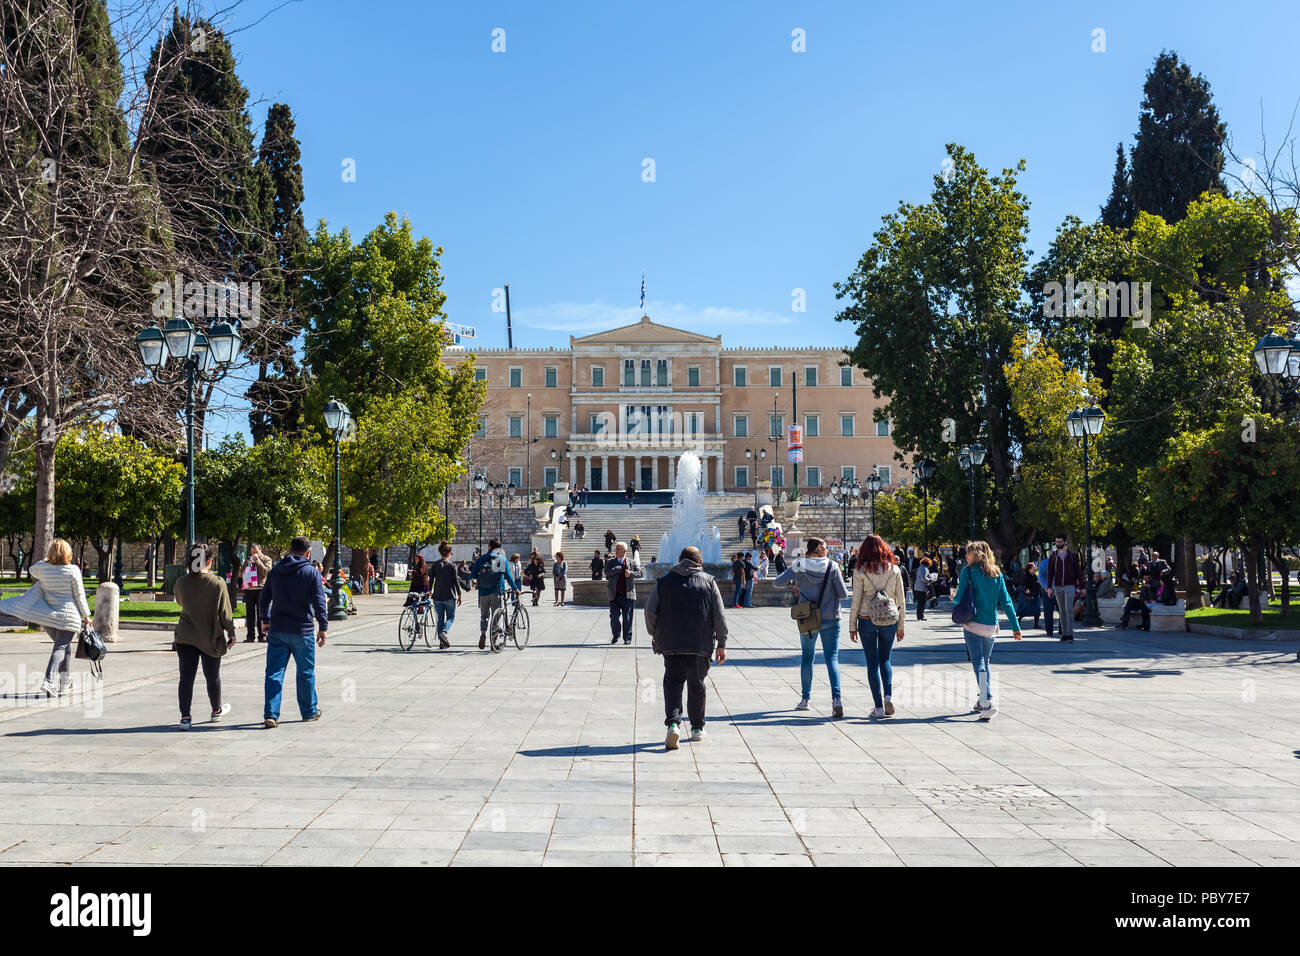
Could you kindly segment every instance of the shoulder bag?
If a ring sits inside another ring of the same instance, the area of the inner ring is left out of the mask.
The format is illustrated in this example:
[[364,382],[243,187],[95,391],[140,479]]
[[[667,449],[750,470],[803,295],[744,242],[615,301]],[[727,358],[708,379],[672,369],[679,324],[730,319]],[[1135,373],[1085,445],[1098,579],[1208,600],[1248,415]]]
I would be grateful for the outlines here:
[[106,644],[91,624],[85,624],[79,634],[77,648],[75,655],[76,659],[85,659],[90,661],[92,672],[96,678],[102,680],[102,661],[107,651]]
[[791,618],[796,621],[801,634],[810,634],[819,631],[822,626],[822,619],[820,609],[821,600],[831,573],[834,567],[832,563],[824,576],[817,601],[801,601],[792,606],[790,612]]
[[[960,604],[955,604],[951,613],[953,623],[964,625],[974,618],[976,610],[974,587],[972,582],[968,580],[965,594]],[[966,575],[970,568],[963,568],[959,577],[959,586],[962,577]]]

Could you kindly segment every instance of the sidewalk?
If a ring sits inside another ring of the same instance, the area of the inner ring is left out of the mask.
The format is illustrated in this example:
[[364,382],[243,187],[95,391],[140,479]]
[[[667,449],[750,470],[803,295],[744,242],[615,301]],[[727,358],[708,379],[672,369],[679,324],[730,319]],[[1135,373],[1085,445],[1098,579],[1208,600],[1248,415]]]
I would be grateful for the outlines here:
[[[640,613],[636,647],[610,646],[604,609],[533,607],[531,645],[494,654],[477,651],[477,606],[465,601],[448,651],[398,649],[395,630],[402,594],[358,599],[363,613],[335,628],[317,660],[322,721],[300,724],[290,694],[280,728],[262,730],[262,645],[238,645],[223,666],[224,693],[235,709],[225,722],[177,731],[173,655],[163,634],[134,635],[109,651],[101,715],[64,707],[0,714],[0,863],[356,864],[683,865],[1293,865],[1300,862],[1300,700],[1292,643],[1255,647],[1196,635],[1079,630],[1073,646],[1036,636],[998,643],[994,659],[999,717],[982,724],[969,714],[974,688],[957,629],[943,618],[907,624],[907,639],[895,649],[895,718],[872,723],[862,652],[845,637],[841,644],[846,718],[832,721],[824,666],[817,660],[812,711],[798,714],[798,642],[785,608],[730,611],[729,661],[709,673],[709,740],[663,751],[662,663],[649,649]],[[0,669],[43,666],[49,645],[33,636],[0,638]]]

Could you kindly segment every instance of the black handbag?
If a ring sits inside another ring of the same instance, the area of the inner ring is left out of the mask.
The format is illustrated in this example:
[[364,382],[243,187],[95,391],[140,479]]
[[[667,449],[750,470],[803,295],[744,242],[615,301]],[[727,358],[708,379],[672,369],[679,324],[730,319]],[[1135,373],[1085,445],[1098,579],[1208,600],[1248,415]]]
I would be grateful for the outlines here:
[[95,677],[102,680],[102,661],[107,652],[106,644],[91,624],[86,624],[80,632],[75,657],[88,660],[91,665],[91,670]]

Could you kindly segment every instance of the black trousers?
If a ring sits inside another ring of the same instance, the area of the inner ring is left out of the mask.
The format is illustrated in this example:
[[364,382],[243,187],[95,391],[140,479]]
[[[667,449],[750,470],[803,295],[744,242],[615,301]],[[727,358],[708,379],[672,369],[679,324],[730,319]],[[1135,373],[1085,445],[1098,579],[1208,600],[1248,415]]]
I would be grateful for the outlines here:
[[1121,627],[1128,628],[1131,612],[1135,610],[1140,610],[1142,622],[1141,627],[1145,629],[1149,629],[1150,623],[1150,610],[1144,602],[1136,598],[1131,597],[1127,599],[1121,619]]
[[610,614],[610,624],[613,639],[617,640],[621,635],[625,642],[630,642],[632,638],[633,622],[635,607],[634,600],[629,598],[626,594],[616,594],[609,604]]
[[220,678],[220,658],[212,657],[200,651],[196,646],[178,643],[174,645],[179,658],[180,674],[178,694],[181,717],[190,717],[193,691],[198,668],[201,661],[207,688],[207,691],[213,714],[222,707],[222,694]]
[[687,709],[692,729],[703,729],[705,722],[706,691],[704,682],[710,667],[710,659],[704,656],[681,654],[665,654],[664,659],[665,668],[664,683],[666,726],[679,721],[682,715],[683,686],[687,691]]

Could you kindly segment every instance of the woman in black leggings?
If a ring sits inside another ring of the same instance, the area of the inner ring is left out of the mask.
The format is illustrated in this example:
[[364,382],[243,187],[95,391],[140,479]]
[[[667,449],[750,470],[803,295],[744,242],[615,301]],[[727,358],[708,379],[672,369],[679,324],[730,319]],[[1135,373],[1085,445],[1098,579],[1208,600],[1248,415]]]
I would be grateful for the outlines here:
[[178,697],[181,716],[179,727],[189,731],[192,725],[191,710],[194,683],[198,669],[202,666],[211,708],[211,721],[217,721],[231,710],[230,705],[223,702],[220,678],[220,659],[235,642],[235,628],[229,595],[225,582],[211,573],[212,556],[206,544],[195,544],[188,553],[188,572],[176,582],[174,593],[181,610],[174,634],[173,648],[178,654],[180,674]]

